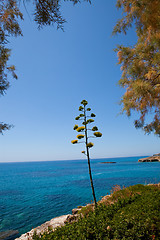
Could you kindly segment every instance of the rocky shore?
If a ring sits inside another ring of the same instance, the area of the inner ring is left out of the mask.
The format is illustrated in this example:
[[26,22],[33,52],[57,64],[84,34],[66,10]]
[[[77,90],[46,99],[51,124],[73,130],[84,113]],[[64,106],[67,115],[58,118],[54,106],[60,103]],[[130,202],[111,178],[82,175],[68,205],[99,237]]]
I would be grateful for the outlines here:
[[59,217],[54,218],[35,228],[34,228],[30,231],[22,235],[18,238],[15,239],[18,240],[29,240],[33,239],[33,236],[36,231],[37,236],[38,235],[45,233],[43,232],[48,232],[50,228],[51,229],[54,230],[55,228],[63,226],[65,223],[65,222],[70,215],[69,214],[67,215],[63,215]]
[[[35,228],[34,228],[26,233],[21,235],[20,237],[15,239],[16,240],[33,240],[33,236],[35,232],[39,236],[45,232],[48,232],[53,231],[58,227],[64,226],[67,223],[71,223],[77,221],[78,221],[79,217],[83,217],[82,211],[81,211],[83,207],[88,207],[93,210],[94,208],[94,204],[92,203],[90,204],[85,205],[87,206],[80,206],[74,209],[72,209],[72,214],[63,215],[52,219]],[[102,203],[107,201],[108,203],[112,204],[115,202],[111,199],[112,195],[111,193],[111,195],[107,195],[103,197],[102,198],[99,202]],[[158,184],[147,184],[150,185],[155,185],[159,186],[160,184],[160,183]],[[116,191],[121,189],[122,188],[118,188]],[[160,156],[159,157],[160,159]]]
[[58,227],[64,226],[66,222],[71,222],[76,221],[79,217],[80,215],[78,213],[82,208],[82,206],[79,207],[72,210],[72,214],[64,215],[54,218],[35,228],[34,228],[30,231],[22,235],[18,238],[14,239],[17,240],[32,240],[33,238],[34,233],[35,233],[40,236],[42,234],[45,232],[47,232],[52,231]]
[[160,157],[157,153],[157,155],[154,155],[150,157],[143,158],[138,160],[138,162],[160,162]]

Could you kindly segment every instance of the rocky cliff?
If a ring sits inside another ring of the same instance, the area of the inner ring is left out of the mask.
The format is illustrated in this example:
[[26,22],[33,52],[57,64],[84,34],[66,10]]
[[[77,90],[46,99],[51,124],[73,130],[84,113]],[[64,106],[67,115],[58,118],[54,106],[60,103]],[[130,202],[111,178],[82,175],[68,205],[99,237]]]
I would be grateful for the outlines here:
[[156,155],[153,156],[145,158],[139,159],[138,162],[160,162],[160,156]]

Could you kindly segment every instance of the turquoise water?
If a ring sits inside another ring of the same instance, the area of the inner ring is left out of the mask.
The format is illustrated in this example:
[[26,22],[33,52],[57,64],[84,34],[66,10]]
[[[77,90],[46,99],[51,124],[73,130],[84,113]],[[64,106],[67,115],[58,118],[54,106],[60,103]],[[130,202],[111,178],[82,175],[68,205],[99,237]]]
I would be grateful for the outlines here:
[[[52,218],[61,215],[71,213],[71,210],[77,206],[91,202],[92,196],[89,179],[87,161],[85,160],[75,160],[71,161],[36,162],[20,163],[0,163],[0,231],[3,231],[11,229],[19,230],[20,234],[24,233]],[[139,183],[144,184],[160,182],[160,163],[155,162],[151,163],[138,163],[139,157],[130,157],[128,158],[96,159],[92,161],[92,170],[95,188],[97,199],[98,199],[110,192],[113,186],[117,184],[123,187]],[[115,161],[115,164],[100,164],[104,161]]]

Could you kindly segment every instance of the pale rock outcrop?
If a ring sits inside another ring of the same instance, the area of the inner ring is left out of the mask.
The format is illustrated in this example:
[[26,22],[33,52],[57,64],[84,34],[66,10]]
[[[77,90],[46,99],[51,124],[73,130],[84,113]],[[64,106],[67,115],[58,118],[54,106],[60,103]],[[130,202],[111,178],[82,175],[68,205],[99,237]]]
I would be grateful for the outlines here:
[[29,240],[33,239],[33,234],[36,232],[37,235],[43,234],[44,232],[48,232],[48,228],[53,230],[58,227],[60,227],[64,225],[65,225],[66,218],[67,219],[70,215],[69,213],[68,215],[64,215],[59,217],[54,218],[49,221],[48,221],[41,225],[22,235],[18,238],[15,239],[18,240]]
[[64,226],[67,223],[69,223],[77,221],[79,219],[80,215],[78,212],[83,208],[83,206],[79,206],[79,207],[72,210],[72,214],[65,215],[51,219],[52,220],[48,221],[41,225],[22,235],[18,238],[14,239],[17,240],[32,240],[33,238],[34,233],[36,232],[36,234],[40,236],[42,234],[45,232],[49,232],[49,230],[53,230],[57,228],[58,227]]
[[159,156],[155,155],[157,156],[153,156],[145,158],[139,159],[138,162],[160,162],[160,156]]

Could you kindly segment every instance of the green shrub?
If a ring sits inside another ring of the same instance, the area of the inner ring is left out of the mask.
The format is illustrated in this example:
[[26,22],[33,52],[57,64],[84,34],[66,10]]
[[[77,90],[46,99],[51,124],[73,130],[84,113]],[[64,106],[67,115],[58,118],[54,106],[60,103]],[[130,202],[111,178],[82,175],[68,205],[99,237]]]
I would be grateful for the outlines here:
[[106,199],[106,201],[99,203],[95,212],[91,206],[91,205],[82,209],[81,211],[84,217],[79,219],[79,221],[71,224],[67,224],[63,227],[59,228],[53,232],[43,234],[41,238],[34,236],[34,239],[48,240],[55,239],[62,240],[60,239],[69,240],[110,240],[110,239],[117,240],[123,239],[124,240],[156,240],[160,239],[160,187],[154,185],[150,186],[136,185],[121,190],[117,190],[112,193],[111,197]]

